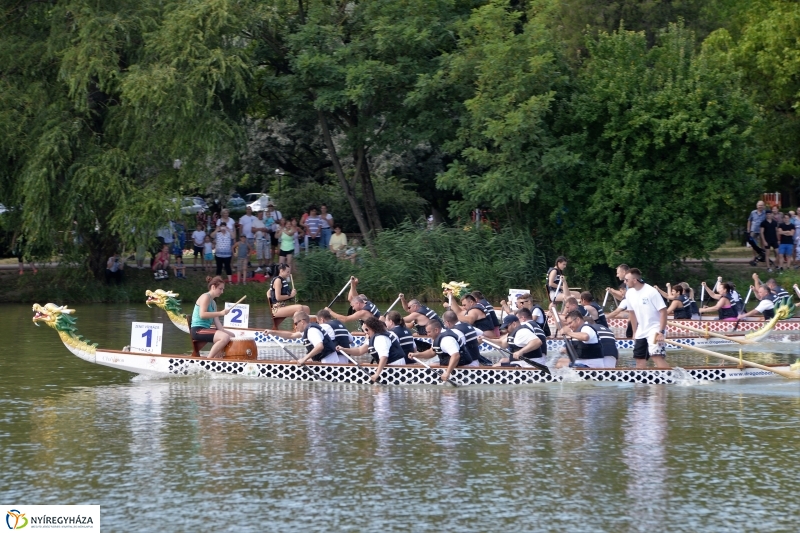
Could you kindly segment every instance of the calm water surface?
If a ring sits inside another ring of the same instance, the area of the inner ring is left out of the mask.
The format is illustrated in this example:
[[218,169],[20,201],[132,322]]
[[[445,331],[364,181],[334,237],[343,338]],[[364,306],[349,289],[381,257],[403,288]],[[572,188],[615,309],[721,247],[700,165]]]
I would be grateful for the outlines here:
[[[662,386],[570,383],[507,389],[384,388],[333,384],[311,384],[205,377],[146,379],[81,361],[67,352],[52,329],[32,326],[30,306],[5,306],[0,332],[6,348],[0,356],[0,504],[101,504],[103,531],[780,531],[797,531],[797,451],[800,447],[800,384],[780,379],[730,383]],[[77,306],[80,333],[102,346],[118,348],[130,342],[130,321],[165,321],[163,312],[143,306]],[[760,361],[795,360],[798,344],[772,343],[750,357]],[[186,352],[189,339],[167,322],[164,352]],[[688,354],[669,354],[673,363],[703,362]]]

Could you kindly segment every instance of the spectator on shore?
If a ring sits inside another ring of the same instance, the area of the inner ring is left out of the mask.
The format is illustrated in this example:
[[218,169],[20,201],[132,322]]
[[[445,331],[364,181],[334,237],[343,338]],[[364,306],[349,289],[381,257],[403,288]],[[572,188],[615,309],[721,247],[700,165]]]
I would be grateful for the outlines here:
[[180,278],[186,279],[186,268],[183,262],[182,256],[177,256],[175,263],[172,267],[175,279]]
[[305,221],[304,225],[309,241],[309,245],[320,246],[321,239],[322,221],[317,212],[316,207],[312,206],[309,209],[309,215]]
[[333,224],[334,226],[333,216],[327,212],[327,206],[324,204],[320,204],[320,217],[322,230],[320,246],[324,249],[328,249],[332,234]]
[[[771,248],[775,256],[776,263],[780,262],[778,255],[778,236],[777,232],[778,228],[778,223],[774,220],[772,212],[767,212],[765,220],[761,224],[761,239],[765,254],[765,258],[769,263],[769,252]],[[772,272],[771,265],[768,264],[768,272]]]
[[251,249],[255,250],[255,236],[253,233],[252,228],[253,224],[257,219],[253,214],[251,206],[246,206],[246,213],[239,220],[239,235],[245,235],[247,242]]
[[294,255],[299,256],[301,249],[301,242],[305,243],[304,244],[306,253],[308,252],[308,241],[306,237],[302,226],[299,225],[296,218],[293,217],[290,222],[291,222],[291,226],[294,232],[293,238],[294,242]]
[[350,240],[350,246],[345,250],[344,257],[349,260],[354,264],[356,263],[358,256],[362,249],[359,239],[355,238]]
[[254,235],[254,239],[256,259],[258,263],[256,272],[261,272],[268,267],[270,259],[270,251],[269,236],[267,228],[264,222],[264,212],[259,210],[256,214],[256,219],[253,223],[251,228]]
[[171,249],[173,244],[175,240],[175,229],[173,224],[170,220],[167,225],[162,227],[158,229],[156,234],[159,241],[163,244],[168,245],[168,250]]
[[272,201],[268,201],[267,210],[265,214],[265,224],[270,232],[271,247],[275,250],[271,253],[272,257],[278,257],[279,246],[279,242],[277,237],[277,233],[280,229],[280,222],[282,218],[281,212],[277,211]]
[[340,225],[334,225],[334,232],[330,239],[329,249],[340,258],[344,257],[344,253],[347,246],[347,236],[343,233]]
[[198,255],[200,258],[202,268],[203,257],[206,234],[204,227],[201,223],[197,223],[197,229],[192,234],[193,252],[194,256],[193,265],[194,270],[197,270]]
[[779,244],[778,255],[779,260],[778,267],[781,271],[785,268],[790,268],[792,264],[795,227],[791,222],[791,218],[789,214],[784,214],[782,221],[778,227]]
[[170,257],[169,246],[166,244],[164,244],[160,252],[156,255],[151,269],[155,272],[162,271],[166,271],[169,267],[170,261]]
[[210,236],[206,235],[204,239],[203,248],[203,264],[204,270],[210,272],[212,268],[212,261],[214,261],[213,244]]
[[238,284],[246,284],[248,261],[248,259],[253,250],[244,234],[239,236],[239,240],[233,247],[233,253],[237,259],[237,268]]
[[121,284],[123,277],[124,262],[121,258],[119,252],[116,252],[108,259],[105,273],[106,283],[110,283],[112,280],[117,284]]
[[220,218],[217,220],[216,225],[217,228],[223,225],[227,226],[230,238],[235,238],[235,223],[233,219],[229,217],[229,209],[222,209]]
[[232,272],[231,265],[233,239],[232,233],[229,229],[227,223],[221,223],[212,235],[215,239],[216,276],[220,276],[224,267],[227,279],[230,284]]
[[286,264],[288,268],[288,272],[292,273],[292,259],[295,247],[294,240],[295,231],[290,221],[282,220],[282,227],[278,232],[278,238],[280,242],[280,250],[279,255],[281,259],[281,262]]
[[750,262],[751,266],[756,266],[757,262],[767,261],[765,252],[761,247],[761,224],[766,219],[765,204],[763,201],[758,201],[755,210],[751,211],[747,221],[748,242],[750,245],[754,255],[753,260]]

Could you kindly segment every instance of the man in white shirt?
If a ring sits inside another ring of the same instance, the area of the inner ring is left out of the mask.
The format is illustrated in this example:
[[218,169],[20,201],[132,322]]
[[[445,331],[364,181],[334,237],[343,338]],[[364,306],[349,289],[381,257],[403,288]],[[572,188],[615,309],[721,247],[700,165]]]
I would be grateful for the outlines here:
[[756,308],[740,316],[739,320],[745,319],[751,317],[755,317],[758,313],[762,314],[764,320],[771,320],[774,316],[774,297],[769,288],[765,285],[760,285],[755,291],[756,297],[760,300]]
[[634,352],[636,367],[642,369],[647,367],[647,360],[652,357],[656,368],[670,368],[665,359],[666,355],[664,341],[667,319],[667,309],[662,297],[654,287],[645,283],[639,269],[632,268],[625,275],[625,283],[627,288],[625,299],[628,303],[629,316],[635,339]]
[[246,214],[239,218],[239,222],[240,236],[243,235],[246,237],[248,244],[255,249],[254,235],[252,231],[252,224],[258,219],[253,215],[251,206],[246,206]]

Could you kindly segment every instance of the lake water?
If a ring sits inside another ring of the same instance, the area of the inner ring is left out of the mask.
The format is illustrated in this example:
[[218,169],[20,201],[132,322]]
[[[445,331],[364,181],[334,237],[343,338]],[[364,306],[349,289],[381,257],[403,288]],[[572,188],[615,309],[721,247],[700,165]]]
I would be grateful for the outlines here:
[[[0,358],[0,505],[100,504],[104,531],[615,531],[797,531],[797,451],[800,446],[800,384],[780,378],[740,382],[650,386],[619,383],[563,383],[508,389],[396,388],[203,377],[147,379],[79,360],[65,349],[52,329],[32,325],[30,306],[5,305],[0,333],[6,345]],[[130,321],[165,321],[165,352],[186,352],[189,338],[170,325],[162,311],[141,306],[76,306],[80,333],[104,347],[119,348],[130,342]],[[797,343],[771,343],[748,355],[761,362],[792,360],[799,354]],[[670,354],[671,361],[705,363],[689,353]],[[253,310],[256,322],[266,315]]]

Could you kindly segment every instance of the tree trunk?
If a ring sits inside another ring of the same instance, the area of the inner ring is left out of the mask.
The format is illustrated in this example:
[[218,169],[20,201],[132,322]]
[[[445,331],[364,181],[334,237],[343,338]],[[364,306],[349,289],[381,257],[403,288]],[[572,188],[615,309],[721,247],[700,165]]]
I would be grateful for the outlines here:
[[355,160],[357,162],[355,170],[356,174],[360,181],[364,200],[366,215],[371,228],[375,232],[382,231],[382,225],[380,220],[378,208],[370,173],[365,149],[363,145],[358,148]]
[[366,244],[371,253],[374,255],[374,249],[372,243],[372,235],[369,227],[356,198],[352,187],[345,176],[332,139],[326,118],[322,110],[318,110],[318,115],[320,124],[332,164],[350,205]]

